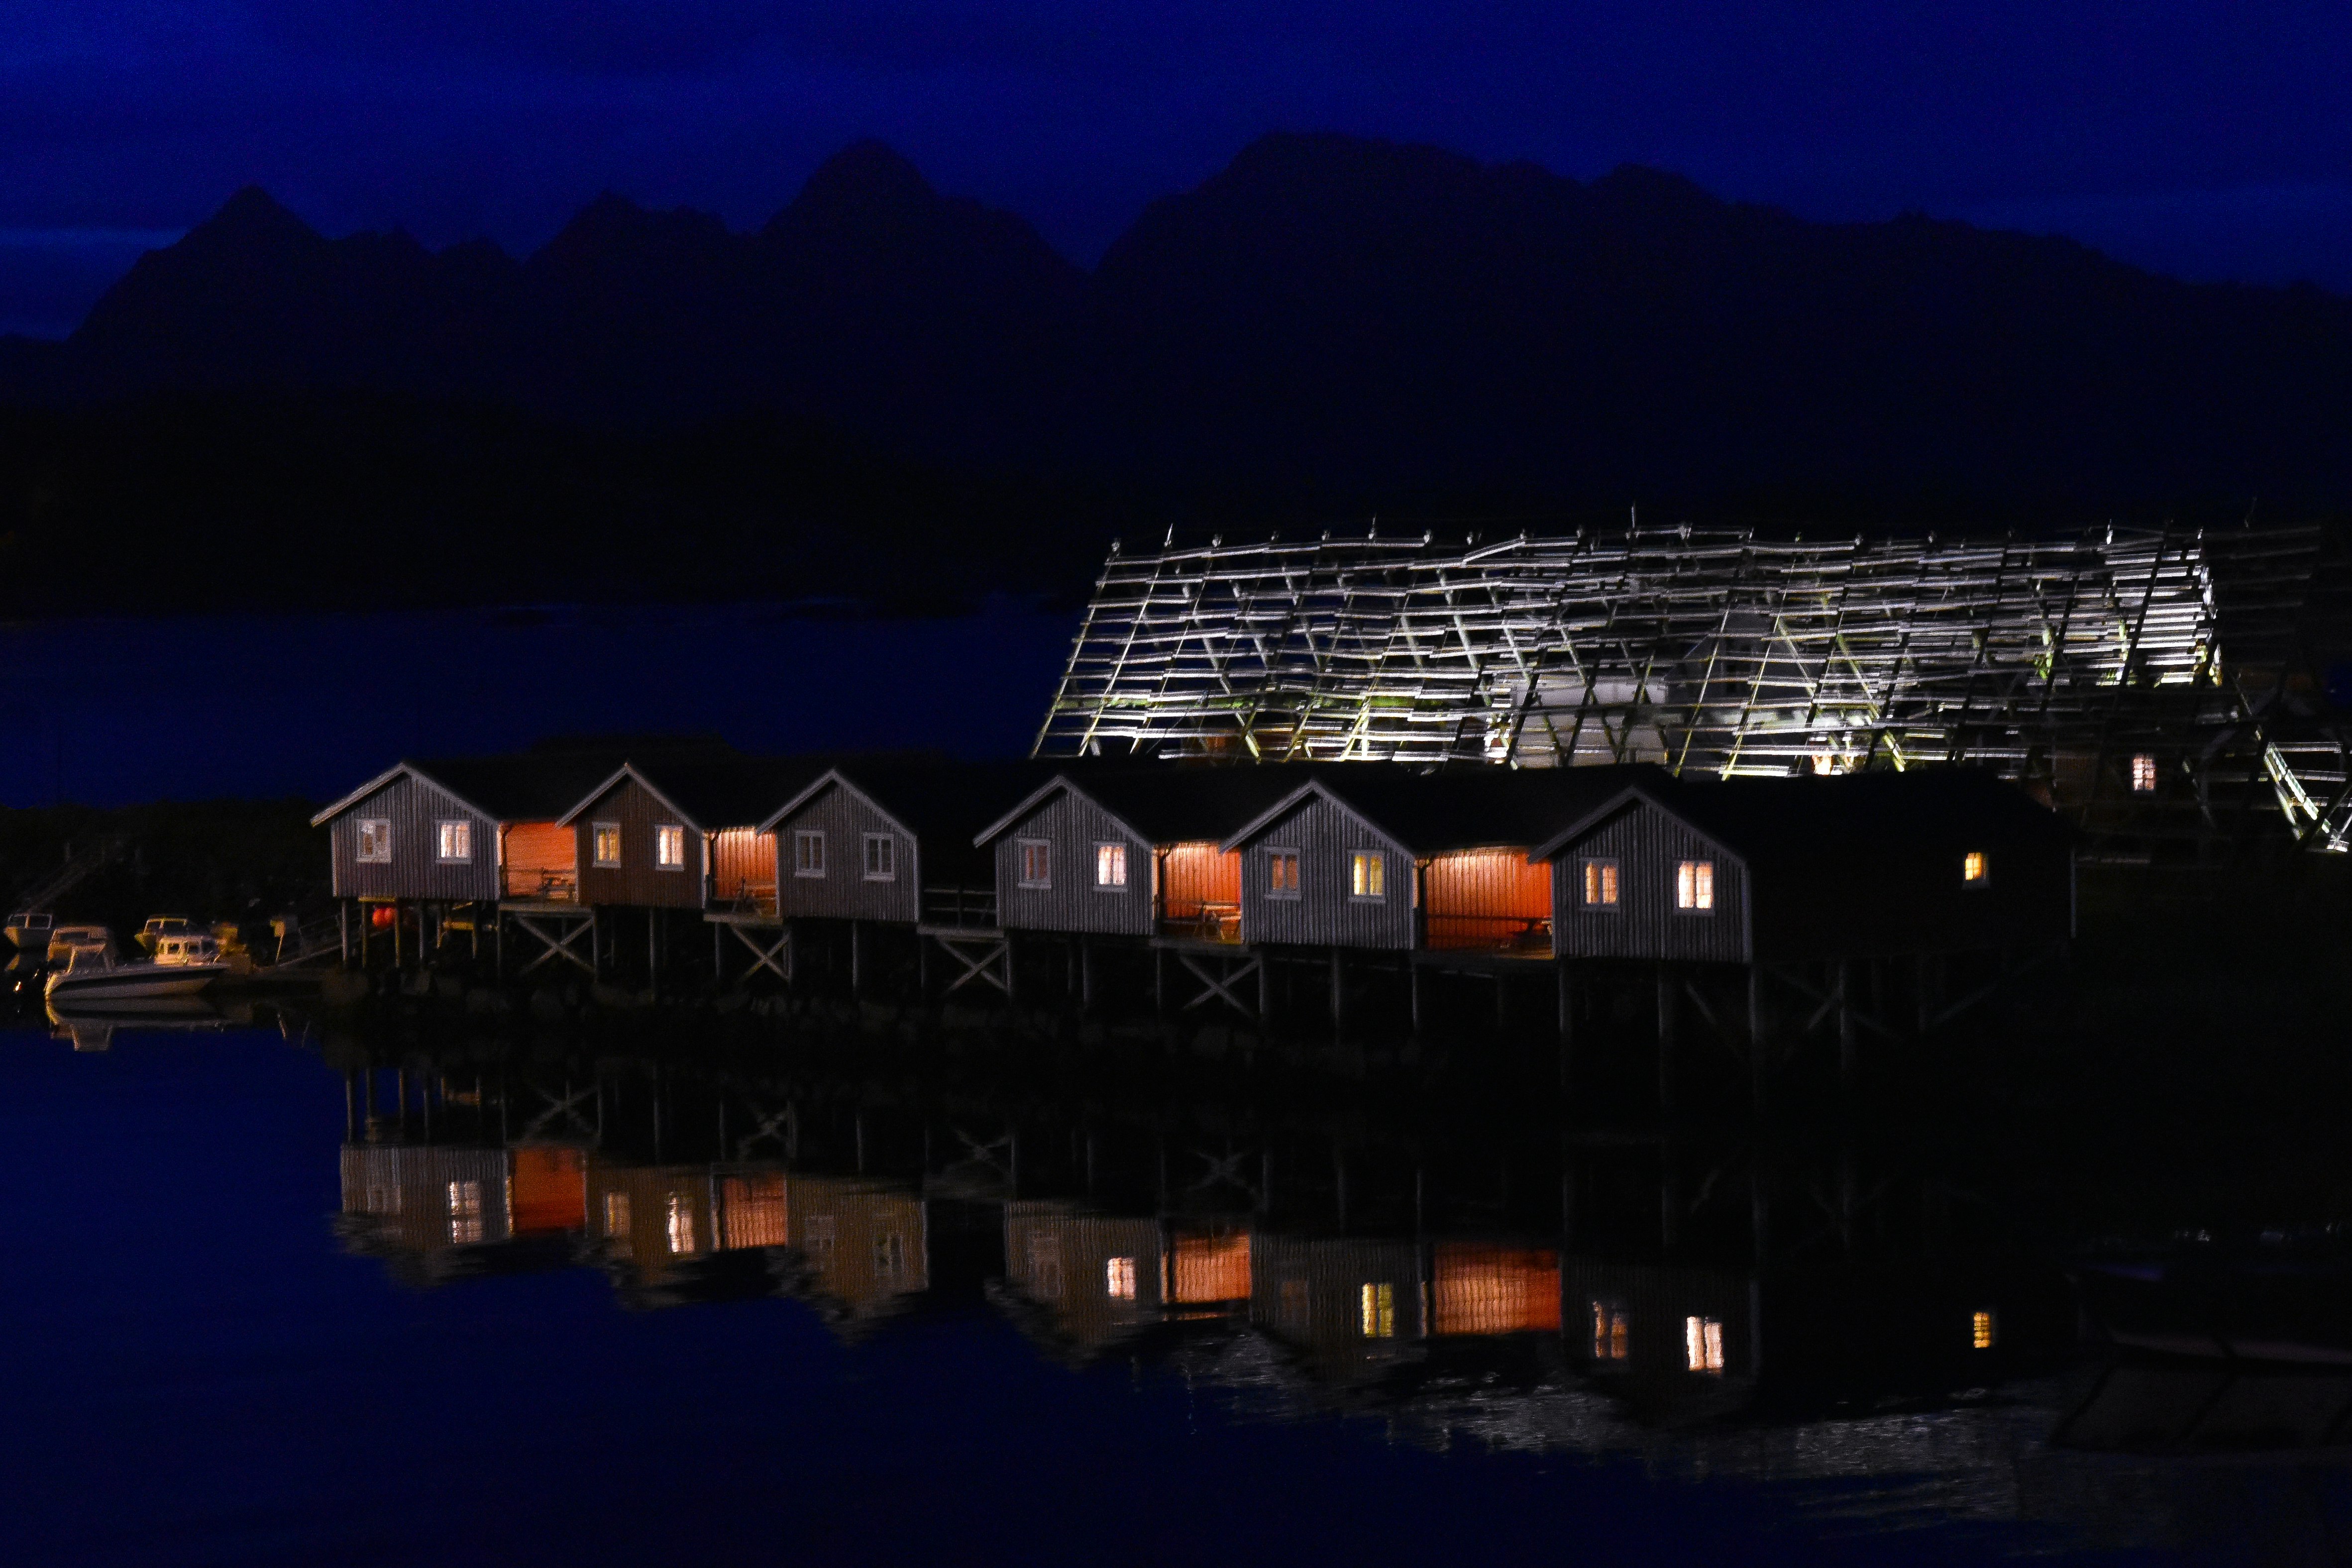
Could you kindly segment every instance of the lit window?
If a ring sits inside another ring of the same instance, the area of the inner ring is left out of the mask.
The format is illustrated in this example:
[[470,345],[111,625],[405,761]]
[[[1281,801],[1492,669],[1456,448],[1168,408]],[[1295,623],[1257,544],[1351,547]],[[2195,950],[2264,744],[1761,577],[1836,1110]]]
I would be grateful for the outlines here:
[[593,860],[595,866],[606,868],[617,868],[622,864],[621,829],[617,823],[597,822],[593,825]]
[[471,862],[470,823],[463,821],[443,821],[436,823],[437,849],[438,861],[445,863]]
[[1979,1310],[1973,1313],[1971,1341],[1973,1349],[1982,1350],[1993,1348],[1996,1338],[1996,1322],[1994,1312],[1988,1310]]
[[667,1229],[668,1250],[675,1255],[691,1254],[697,1250],[695,1217],[690,1198],[686,1194],[673,1193],[667,1198]]
[[895,881],[895,836],[886,833],[867,833],[863,836],[863,879],[869,881]]
[[604,1195],[603,1203],[604,1233],[608,1238],[625,1239],[631,1234],[631,1203],[629,1194],[614,1190]]
[[1679,911],[1696,913],[1712,913],[1715,901],[1715,868],[1711,860],[1685,860],[1678,863],[1675,886],[1676,906]]
[[1686,1354],[1688,1369],[1696,1373],[1720,1374],[1724,1369],[1723,1325],[1719,1320],[1693,1315],[1685,1319]]
[[2131,758],[2130,773],[2131,789],[2135,792],[2153,792],[2157,788],[2158,778],[2156,758],[2149,754],[2137,754]]
[[450,1221],[450,1239],[455,1243],[479,1242],[483,1238],[482,1200],[481,1184],[478,1181],[461,1180],[447,1183],[447,1195]]
[[1364,1337],[1383,1339],[1395,1337],[1394,1287],[1389,1282],[1365,1283],[1361,1289],[1361,1325]]
[[1095,886],[1098,889],[1123,891],[1127,884],[1127,860],[1126,846],[1118,844],[1097,844],[1097,871]]
[[794,853],[793,875],[803,878],[823,878],[825,874],[825,843],[823,831],[796,831],[793,836]]
[[665,870],[681,870],[685,867],[686,852],[685,829],[677,825],[658,825],[656,830],[656,866]]
[[1108,1260],[1106,1270],[1106,1287],[1108,1295],[1113,1300],[1130,1301],[1136,1300],[1137,1289],[1136,1260],[1132,1257],[1115,1257]]
[[1046,841],[1023,840],[1018,842],[1019,861],[1019,885],[1025,888],[1050,888],[1050,845]]
[[386,819],[362,819],[357,821],[357,839],[356,860],[362,863],[386,863],[392,860],[391,823]]
[[1963,855],[1962,873],[1964,883],[1974,886],[1983,886],[1989,880],[1989,867],[1986,855],[1981,852],[1969,852]]
[[1587,859],[1582,862],[1582,902],[1588,907],[1614,910],[1619,904],[1619,864],[1614,859]]
[[1384,897],[1384,856],[1377,852],[1356,852],[1351,855],[1350,876],[1350,894],[1353,898],[1378,899]]
[[1810,759],[1812,772],[1817,776],[1827,776],[1833,773],[1836,760],[1834,754],[1827,752],[1811,753]]
[[1299,852],[1294,849],[1269,849],[1267,858],[1268,873],[1267,893],[1271,898],[1296,899],[1300,896],[1300,869]]
[[1591,1303],[1592,1331],[1592,1356],[1595,1361],[1623,1362],[1630,1357],[1630,1313],[1622,1302],[1594,1300]]

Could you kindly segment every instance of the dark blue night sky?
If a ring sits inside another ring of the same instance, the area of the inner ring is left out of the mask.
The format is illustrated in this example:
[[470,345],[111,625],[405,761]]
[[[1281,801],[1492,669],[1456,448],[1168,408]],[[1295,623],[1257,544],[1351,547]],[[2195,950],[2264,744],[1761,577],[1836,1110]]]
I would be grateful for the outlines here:
[[1067,0],[19,0],[0,9],[0,329],[62,333],[138,250],[164,241],[255,181],[328,232],[402,226],[436,246],[485,233],[514,251],[534,247],[600,189],[714,210],[740,227],[767,218],[826,154],[867,134],[896,144],[943,187],[1024,213],[1067,254],[1088,263],[1151,197],[1199,182],[1265,130],[1328,129],[1435,143],[1588,177],[1629,160],[1679,170],[1725,195],[1778,203],[1816,218],[1877,218],[1906,209],[2081,237],[2131,261],[2194,277],[2352,286],[2352,16],[2341,4],[1990,1],[1972,5],[1801,3],[1260,0],[1120,5]]

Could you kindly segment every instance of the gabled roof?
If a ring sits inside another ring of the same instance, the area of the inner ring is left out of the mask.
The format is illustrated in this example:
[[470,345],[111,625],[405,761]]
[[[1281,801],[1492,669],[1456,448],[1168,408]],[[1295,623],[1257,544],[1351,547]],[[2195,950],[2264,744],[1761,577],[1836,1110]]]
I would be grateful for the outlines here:
[[577,803],[584,793],[624,760],[620,756],[585,750],[401,760],[313,816],[312,826],[323,825],[404,774],[433,786],[486,819],[497,822],[555,820]]
[[1597,766],[1521,770],[1482,764],[1429,771],[1358,765],[1327,768],[1231,833],[1223,847],[1236,850],[1286,818],[1310,795],[1318,795],[1370,825],[1403,851],[1417,857],[1483,848],[1530,849],[1589,812],[1596,803],[1622,792],[1628,783],[1657,771],[1642,766]]
[[822,757],[764,758],[708,753],[667,758],[631,758],[569,805],[559,821],[569,824],[625,780],[634,779],[697,831],[704,832],[763,824],[781,801],[803,788],[809,779],[824,771],[827,759]]
[[946,848],[968,843],[1008,798],[1054,773],[1055,765],[1024,760],[961,763],[896,760],[840,763],[811,781],[761,823],[763,831],[773,829],[830,787],[849,788],[911,836]]
[[1901,843],[1961,845],[1972,836],[1997,834],[2065,842],[2072,834],[2061,818],[2015,786],[1979,768],[1931,767],[1816,778],[1691,780],[1655,775],[1620,791],[1537,847],[1537,858],[1551,858],[1616,812],[1629,800],[1643,798],[1733,852],[1749,860],[1786,852],[1819,852],[1825,848]]
[[[1273,801],[1295,790],[1308,769],[1303,765],[1254,765],[1195,766],[1161,762],[1087,769],[1063,763],[1062,769],[977,833],[973,841],[982,845],[1008,831],[1055,795],[1065,790],[1087,800],[1123,824],[1144,844],[1160,845],[1204,841],[1218,841]],[[1349,764],[1331,767],[1381,767],[1377,764]]]

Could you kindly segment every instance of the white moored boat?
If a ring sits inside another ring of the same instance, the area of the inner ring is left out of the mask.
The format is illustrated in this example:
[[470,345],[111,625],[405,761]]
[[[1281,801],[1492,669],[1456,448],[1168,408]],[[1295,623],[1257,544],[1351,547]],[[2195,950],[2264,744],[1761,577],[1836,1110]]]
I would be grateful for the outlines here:
[[103,953],[76,952],[67,967],[49,976],[45,993],[49,1002],[59,1004],[193,995],[230,971],[215,939],[206,935],[162,937],[152,959],[122,963]]

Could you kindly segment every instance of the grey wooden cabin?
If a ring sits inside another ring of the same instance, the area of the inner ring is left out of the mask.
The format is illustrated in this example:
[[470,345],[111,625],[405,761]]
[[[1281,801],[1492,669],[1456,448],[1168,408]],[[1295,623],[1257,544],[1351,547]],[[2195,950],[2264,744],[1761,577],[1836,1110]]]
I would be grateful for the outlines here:
[[1615,767],[1516,770],[1484,768],[1431,771],[1360,763],[1321,769],[1228,837],[1223,848],[1240,856],[1241,935],[1250,944],[1393,950],[1471,946],[1510,953],[1544,937],[1551,917],[1549,877],[1528,862],[1533,848],[1649,770]]
[[[509,886],[508,865],[512,859],[540,863],[539,841],[552,836],[557,820],[613,765],[613,758],[594,755],[524,753],[509,756],[399,762],[314,815],[312,825],[328,829],[332,891],[336,897],[377,901],[488,902],[524,892]],[[569,880],[569,861],[550,877]]]
[[[573,804],[559,821],[572,835],[581,903],[591,906],[703,909],[733,905],[748,881],[762,886],[773,883],[772,846],[758,846],[759,824],[798,790],[823,764],[811,760],[704,754],[663,760],[656,753],[655,761],[626,761]],[[771,864],[761,876],[746,877],[763,847]]]
[[838,764],[805,783],[761,823],[762,832],[772,835],[776,861],[776,909],[780,916],[844,919],[900,925],[993,925],[997,896],[992,861],[974,839],[1007,799],[1031,788],[1047,770],[1034,763],[966,764],[889,761]]
[[1235,941],[1240,894],[1237,861],[1220,841],[1296,785],[1301,772],[1286,768],[1145,766],[1057,773],[982,831],[974,841],[991,855],[1000,916],[1003,928],[1130,937],[1168,936]]
[[1537,850],[1553,867],[1555,953],[1563,957],[1745,963],[2025,948],[2072,936],[2074,920],[2072,836],[2061,819],[2014,787],[1971,769],[1936,768],[1820,778],[1698,782],[1654,778],[1626,788]]

